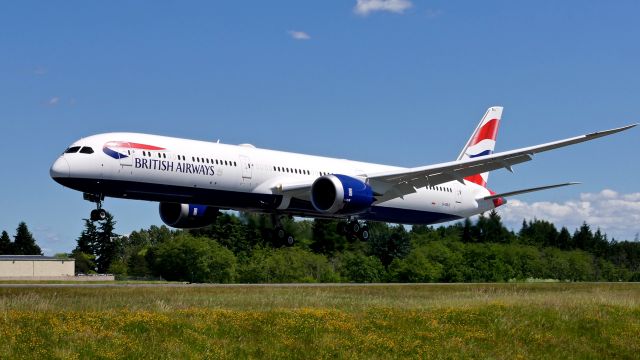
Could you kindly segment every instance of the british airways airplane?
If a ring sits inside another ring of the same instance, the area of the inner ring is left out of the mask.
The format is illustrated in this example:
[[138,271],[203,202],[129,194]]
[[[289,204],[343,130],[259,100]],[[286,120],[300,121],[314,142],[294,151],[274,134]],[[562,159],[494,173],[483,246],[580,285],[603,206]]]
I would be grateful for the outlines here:
[[431,224],[460,219],[485,212],[505,204],[508,196],[576,184],[566,183],[519,190],[497,194],[486,187],[489,171],[504,168],[512,172],[512,166],[532,160],[534,154],[595,139],[629,129],[637,124],[509,151],[494,153],[497,133],[503,108],[496,106],[488,109],[456,160],[439,164],[408,168],[262,149],[249,144],[231,145],[137,133],[107,133],[90,136],[74,142],[53,164],[50,170],[51,177],[60,184],[83,193],[86,200],[96,203],[98,207],[91,212],[91,220],[103,220],[106,215],[101,202],[107,197],[111,197],[159,202],[160,217],[165,224],[178,228],[202,227],[213,223],[220,210],[229,209],[272,214],[275,225],[276,238],[289,246],[294,242],[293,236],[285,231],[279,223],[282,216],[346,219],[338,227],[341,233],[365,240],[369,238],[368,227],[360,221],[377,221],[408,224]]

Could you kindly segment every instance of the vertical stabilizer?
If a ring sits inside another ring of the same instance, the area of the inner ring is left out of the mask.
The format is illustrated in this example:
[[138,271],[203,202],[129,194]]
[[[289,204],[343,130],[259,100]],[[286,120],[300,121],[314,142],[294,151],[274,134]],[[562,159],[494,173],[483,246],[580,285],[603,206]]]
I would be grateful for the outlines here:
[[[495,106],[488,109],[456,160],[463,160],[492,154],[494,152],[499,124],[502,115],[503,107]],[[489,173],[487,172],[466,177],[465,180],[475,183],[486,188]]]

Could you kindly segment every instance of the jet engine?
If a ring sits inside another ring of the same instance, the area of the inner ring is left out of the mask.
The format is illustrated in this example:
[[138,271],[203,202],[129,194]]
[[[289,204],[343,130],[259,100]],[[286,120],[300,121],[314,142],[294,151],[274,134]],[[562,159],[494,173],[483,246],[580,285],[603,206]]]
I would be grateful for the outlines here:
[[316,179],[311,188],[311,202],[314,208],[321,213],[332,214],[356,214],[367,210],[376,199],[370,186],[359,179],[344,175],[335,174],[320,177]]
[[159,211],[162,221],[167,225],[176,228],[197,228],[206,226],[212,224],[216,219],[219,213],[218,209],[203,205],[184,204],[176,203],[161,202],[159,205]]

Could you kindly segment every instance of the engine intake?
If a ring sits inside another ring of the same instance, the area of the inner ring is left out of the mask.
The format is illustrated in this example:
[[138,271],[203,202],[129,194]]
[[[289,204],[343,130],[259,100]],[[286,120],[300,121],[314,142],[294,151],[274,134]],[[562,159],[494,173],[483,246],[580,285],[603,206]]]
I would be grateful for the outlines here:
[[313,184],[311,190],[311,201],[314,208],[321,213],[333,214],[337,213],[346,214],[353,214],[360,213],[368,209],[375,200],[373,192],[370,186],[361,180],[346,175],[334,174],[320,177]]
[[214,223],[219,213],[219,210],[205,205],[199,205],[161,202],[159,205],[159,211],[162,221],[167,225],[176,228],[198,228],[207,226]]

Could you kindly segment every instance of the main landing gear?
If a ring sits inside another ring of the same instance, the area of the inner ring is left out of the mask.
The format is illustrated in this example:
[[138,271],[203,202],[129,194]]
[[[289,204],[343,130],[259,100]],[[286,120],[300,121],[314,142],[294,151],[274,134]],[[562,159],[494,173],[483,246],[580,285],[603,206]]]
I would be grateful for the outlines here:
[[286,231],[282,225],[281,220],[282,216],[276,215],[272,215],[272,221],[274,228],[272,231],[271,237],[274,241],[275,244],[283,246],[293,246],[295,242],[294,236]]
[[366,224],[362,224],[356,220],[350,220],[346,222],[339,222],[337,226],[337,230],[339,234],[347,236],[349,240],[356,238],[362,241],[367,241],[370,237],[369,229]]
[[95,203],[97,208],[91,211],[90,216],[90,221],[100,221],[106,219],[107,215],[106,210],[102,209],[102,201],[104,200],[104,196],[101,194],[96,194],[84,193],[83,196],[84,200],[86,200]]

